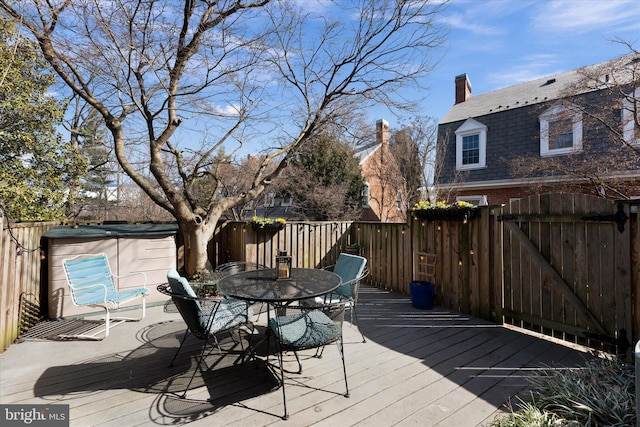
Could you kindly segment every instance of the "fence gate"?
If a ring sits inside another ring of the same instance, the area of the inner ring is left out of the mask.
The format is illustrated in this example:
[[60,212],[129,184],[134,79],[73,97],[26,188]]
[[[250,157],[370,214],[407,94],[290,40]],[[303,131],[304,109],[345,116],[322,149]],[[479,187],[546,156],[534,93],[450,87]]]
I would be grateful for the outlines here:
[[505,207],[499,219],[503,222],[504,279],[503,312],[505,323],[532,330],[565,340],[612,352],[625,352],[629,343],[628,332],[632,331],[632,295],[629,206],[586,195],[570,194],[552,194],[535,196],[515,201]]

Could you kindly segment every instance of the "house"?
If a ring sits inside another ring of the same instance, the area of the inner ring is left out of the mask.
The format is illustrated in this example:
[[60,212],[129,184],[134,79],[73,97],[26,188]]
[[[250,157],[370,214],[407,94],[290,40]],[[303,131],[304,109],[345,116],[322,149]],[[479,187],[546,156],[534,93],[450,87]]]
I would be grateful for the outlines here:
[[595,194],[610,198],[634,198],[640,196],[640,176],[638,156],[640,145],[637,104],[640,87],[637,80],[640,64],[638,56],[628,55],[607,62],[554,75],[474,96],[469,78],[465,73],[455,77],[455,104],[440,122],[438,128],[438,163],[443,168],[434,181],[439,194],[450,201],[463,200],[478,204],[500,204],[532,194],[569,189],[573,191]]
[[383,119],[376,121],[376,135],[374,141],[354,147],[356,156],[360,159],[361,172],[365,182],[365,188],[363,192],[363,207],[361,221],[396,222],[405,222],[406,216],[403,200],[404,181],[389,146],[389,123]]
[[[406,205],[403,192],[404,180],[389,146],[389,122],[380,119],[376,123],[376,136],[369,142],[353,147],[355,157],[359,159],[360,168],[365,185],[362,197],[362,211],[360,220],[364,221],[387,222],[406,222]],[[290,220],[300,220],[305,219],[298,213],[296,201],[289,196],[283,197],[277,193],[276,188],[270,188],[259,198],[250,202],[242,214],[247,221],[253,216],[274,218],[281,217]]]

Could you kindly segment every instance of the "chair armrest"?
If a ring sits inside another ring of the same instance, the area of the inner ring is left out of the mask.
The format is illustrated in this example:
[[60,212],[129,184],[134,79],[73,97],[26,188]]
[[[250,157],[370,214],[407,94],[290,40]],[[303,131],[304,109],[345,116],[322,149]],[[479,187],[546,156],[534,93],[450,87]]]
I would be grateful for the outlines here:
[[324,270],[333,272],[334,269],[336,265],[334,264],[332,265],[331,265],[321,268]]
[[130,277],[138,275],[142,275],[143,279],[143,282],[141,286],[142,287],[146,288],[146,284],[147,280],[146,275],[144,272],[134,272],[132,273],[131,273],[123,275],[113,275],[114,278],[118,278],[118,279]]
[[[69,283],[69,286],[72,291],[72,297],[75,303],[79,305],[86,305],[95,302],[91,301],[82,301],[82,296],[88,294],[90,295],[102,293],[102,302],[107,303],[107,299],[108,287],[104,284],[97,284],[84,286],[81,288],[77,288]],[[80,295],[76,297],[76,293],[79,293]]]

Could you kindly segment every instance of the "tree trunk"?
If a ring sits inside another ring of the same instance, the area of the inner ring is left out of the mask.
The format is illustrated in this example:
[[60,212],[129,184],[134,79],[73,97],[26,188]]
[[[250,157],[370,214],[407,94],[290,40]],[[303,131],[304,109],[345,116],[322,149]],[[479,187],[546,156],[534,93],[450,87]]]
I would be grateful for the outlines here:
[[208,242],[212,239],[217,222],[217,218],[216,221],[204,222],[178,220],[178,224],[182,233],[184,240],[184,255],[185,269],[188,276],[191,277],[197,272],[201,272],[207,270],[208,258]]

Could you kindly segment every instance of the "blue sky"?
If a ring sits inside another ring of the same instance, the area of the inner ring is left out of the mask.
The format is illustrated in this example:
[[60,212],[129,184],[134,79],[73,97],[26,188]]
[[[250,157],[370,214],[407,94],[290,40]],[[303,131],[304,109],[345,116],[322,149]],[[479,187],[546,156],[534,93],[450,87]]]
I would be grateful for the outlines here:
[[[473,96],[534,79],[605,61],[629,53],[628,47],[610,40],[617,38],[630,42],[640,51],[640,0],[452,0],[437,21],[448,34],[445,44],[433,54],[440,59],[435,68],[423,81],[422,85],[429,88],[425,93],[417,93],[424,98],[418,114],[440,120],[454,104],[454,76],[466,73],[472,85]],[[412,119],[410,112],[398,118],[383,105],[365,111],[372,130],[377,119],[386,119],[393,130]],[[176,139],[186,145],[194,144],[197,150],[201,141],[208,138],[198,120],[183,124],[184,137]],[[322,15],[336,11],[334,0],[297,0],[307,9]],[[273,139],[265,130],[263,140],[247,141],[239,154],[255,154],[265,146],[272,145]],[[418,92],[412,87],[406,91],[411,95]],[[232,143],[227,152],[231,152],[237,146]],[[270,130],[279,128],[275,124]],[[434,3],[442,0],[430,0]]]
[[[605,61],[629,53],[628,47],[610,41],[616,38],[631,42],[636,49],[640,49],[640,1],[636,0],[453,0],[441,17],[441,22],[448,31],[448,38],[442,53],[442,58],[437,67],[424,82],[430,89],[421,114],[441,119],[454,103],[454,79],[456,75],[466,73],[472,85],[472,95],[480,94],[549,75]],[[399,126],[398,119],[381,109],[370,112],[372,124],[378,118],[387,118],[392,128]]]

